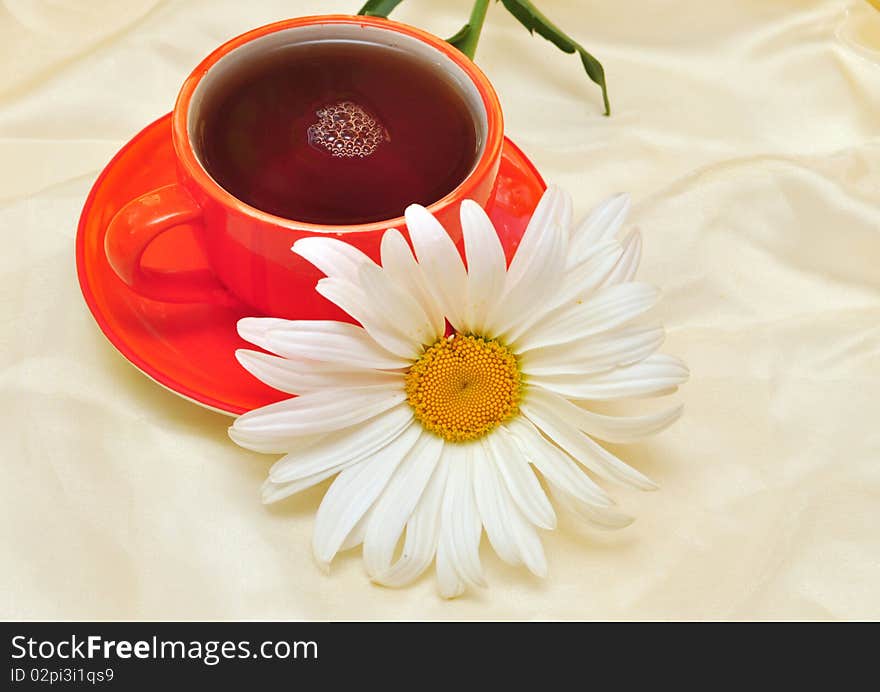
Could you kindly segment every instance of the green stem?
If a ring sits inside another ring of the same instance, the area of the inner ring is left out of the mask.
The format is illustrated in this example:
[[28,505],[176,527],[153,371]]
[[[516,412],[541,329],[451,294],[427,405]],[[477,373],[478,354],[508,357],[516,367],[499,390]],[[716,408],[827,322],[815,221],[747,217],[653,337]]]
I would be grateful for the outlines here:
[[483,26],[489,3],[489,0],[475,0],[467,26],[467,31],[460,42],[457,44],[460,50],[471,59],[474,59]]
[[372,16],[386,18],[391,12],[403,0],[367,0],[363,7],[359,10],[358,15]]

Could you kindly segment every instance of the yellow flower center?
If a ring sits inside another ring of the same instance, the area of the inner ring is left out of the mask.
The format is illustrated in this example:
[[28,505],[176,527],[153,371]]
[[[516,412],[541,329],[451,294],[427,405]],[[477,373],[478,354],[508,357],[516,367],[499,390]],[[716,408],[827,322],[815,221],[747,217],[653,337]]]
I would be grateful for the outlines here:
[[447,338],[442,338],[429,348],[409,370],[405,380],[407,397],[416,417],[426,429],[449,441],[462,442],[479,438],[516,414],[520,397],[521,379],[515,356],[507,348],[496,341],[474,336],[456,334]]

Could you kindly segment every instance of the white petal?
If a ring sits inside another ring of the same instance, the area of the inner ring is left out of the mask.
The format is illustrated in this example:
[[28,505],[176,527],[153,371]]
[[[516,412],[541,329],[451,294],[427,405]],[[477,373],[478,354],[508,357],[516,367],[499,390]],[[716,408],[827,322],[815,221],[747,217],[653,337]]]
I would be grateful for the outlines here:
[[[448,457],[450,466],[441,514],[439,549],[445,552],[454,570],[465,583],[474,586],[486,586],[479,557],[479,549],[482,527],[476,505],[473,488],[472,453],[471,445],[445,445],[444,456]],[[440,565],[438,552],[438,571]]]
[[261,487],[261,499],[264,504],[271,504],[285,499],[291,496],[318,484],[337,473],[337,469],[326,469],[323,471],[300,479],[289,483],[275,483],[270,479],[266,479]]
[[548,318],[537,323],[513,345],[520,352],[538,348],[576,341],[613,329],[626,323],[642,314],[654,306],[659,296],[659,290],[647,284],[630,282],[606,287],[598,291],[591,297],[582,303],[576,303],[553,313]]
[[515,565],[521,562],[516,541],[509,528],[511,513],[517,511],[512,501],[506,502],[509,497],[496,464],[484,439],[484,458],[478,459],[474,465],[474,494],[480,516],[488,538],[494,550],[503,561]]
[[585,503],[569,493],[563,488],[548,480],[548,486],[555,502],[563,508],[569,510],[598,528],[605,529],[619,529],[627,527],[633,522],[633,518],[612,507],[597,507],[589,503]]
[[689,372],[686,366],[680,359],[664,354],[654,354],[635,364],[601,373],[574,378],[569,375],[541,375],[532,377],[532,382],[569,399],[582,400],[612,400],[621,398],[650,396],[669,393],[688,379]]
[[416,300],[396,285],[382,269],[374,265],[363,265],[360,271],[360,282],[369,300],[391,319],[398,332],[408,341],[425,346],[431,345],[443,336],[443,332],[436,332],[428,316]]
[[548,438],[587,468],[602,477],[618,481],[643,490],[652,490],[657,488],[656,483],[626,464],[576,428],[557,417],[540,402],[530,400],[521,406],[522,413],[543,432]]
[[[546,229],[543,240],[536,248],[530,262],[524,264],[523,275],[517,282],[511,279],[512,274],[508,272],[505,289],[497,307],[493,312],[488,323],[488,333],[499,336],[510,343],[508,334],[516,332],[524,316],[535,313],[540,314],[550,305],[563,279],[567,244],[567,231],[560,226],[554,225]],[[517,251],[516,257],[520,256],[522,248]]]
[[516,541],[522,561],[531,572],[539,577],[547,577],[547,564],[541,540],[533,524],[528,521],[513,506],[512,521],[510,527]]
[[262,486],[262,499],[265,504],[276,502],[312,487],[345,469],[362,462],[381,450],[402,433],[412,420],[411,412],[408,406],[402,405],[384,415],[365,424],[327,435],[295,452],[290,453],[274,464],[269,477]]
[[315,291],[339,307],[360,323],[373,340],[383,348],[400,357],[412,360],[418,357],[420,345],[418,341],[406,335],[406,329],[401,330],[390,315],[384,312],[383,307],[373,302],[362,287],[346,280],[325,278],[318,282]]
[[571,251],[573,258],[578,258],[588,252],[592,246],[617,236],[628,214],[631,204],[629,195],[624,193],[612,197],[599,204],[575,229],[572,235]]
[[615,504],[600,487],[562,450],[542,436],[532,423],[522,416],[506,424],[522,453],[541,473],[548,482],[552,482],[563,488],[581,502],[599,507],[607,507]]
[[555,185],[550,185],[542,196],[528,223],[516,252],[510,264],[508,271],[508,278],[511,284],[518,283],[528,271],[534,256],[541,245],[545,243],[545,236],[548,229],[556,225],[563,230],[567,236],[571,223],[571,199],[567,193]]
[[372,259],[351,244],[335,238],[310,237],[298,240],[291,249],[312,264],[328,277],[339,277],[356,283],[361,264],[376,266]]
[[383,234],[381,245],[381,254],[383,270],[387,273],[392,280],[419,303],[431,321],[434,332],[440,337],[445,333],[446,321],[443,312],[430,292],[423,271],[413,256],[405,239],[396,229],[390,229]]
[[506,261],[503,248],[494,226],[482,207],[470,200],[464,200],[461,205],[460,213],[467,261],[468,283],[464,330],[476,333],[485,333],[487,318],[499,299],[505,285]]
[[641,234],[638,229],[633,229],[623,242],[623,253],[613,269],[605,279],[602,285],[611,285],[617,283],[632,281],[637,272],[641,257],[642,249],[642,239]]
[[361,545],[364,541],[367,528],[375,509],[375,503],[362,517],[358,522],[351,530],[346,538],[340,547],[339,552],[343,552]]
[[565,275],[571,213],[571,200],[569,195],[552,184],[544,193],[528,224],[508,270],[500,303],[487,322],[487,333],[505,338],[509,342],[508,332],[517,328],[525,316],[543,313],[552,301]]
[[490,541],[499,557],[510,564],[525,563],[528,568],[538,576],[546,576],[546,562],[540,540],[532,524],[523,516],[505,484],[496,462],[488,448],[484,444],[484,459],[475,458],[474,469],[474,488],[480,515]]
[[569,380],[576,376],[604,372],[611,369],[632,364],[646,358],[659,349],[666,337],[663,327],[647,325],[627,325],[580,341],[541,348],[523,353],[520,359],[521,371],[531,377],[549,375],[567,375]]
[[454,567],[449,552],[448,545],[441,540],[438,544],[436,552],[436,570],[438,587],[441,597],[449,599],[454,598],[464,593],[465,588],[465,584]]
[[467,275],[457,248],[442,225],[423,207],[411,204],[405,211],[408,232],[427,283],[428,289],[453,327],[459,329],[463,323],[463,310],[466,298],[467,282]]
[[341,472],[327,491],[316,514],[313,537],[313,550],[317,561],[322,564],[329,564],[351,531],[376,500],[399,464],[412,447],[421,433],[419,426],[413,425],[373,457]]
[[404,529],[434,472],[443,447],[443,440],[424,430],[418,441],[398,468],[382,495],[374,506],[364,541],[363,557],[366,570],[371,577],[386,574],[390,568],[395,548]]
[[418,577],[433,561],[437,548],[439,533],[440,513],[448,472],[448,461],[441,455],[434,472],[417,505],[407,525],[403,550],[399,559],[384,574],[373,576],[374,581],[390,587],[399,587],[410,583]]
[[586,301],[604,281],[615,266],[623,251],[619,242],[613,240],[595,247],[595,251],[581,263],[567,269],[558,287],[543,305],[531,307],[514,326],[507,330],[504,336],[509,343],[515,343],[536,324],[548,320],[576,303]]
[[537,386],[530,387],[528,396],[531,401],[539,401],[557,416],[569,424],[590,435],[609,442],[630,442],[661,431],[677,420],[683,411],[683,406],[679,405],[667,410],[652,414],[636,416],[612,416],[592,412],[574,404],[562,397]]
[[551,305],[555,307],[579,300],[586,300],[605,280],[618,263],[624,252],[622,245],[616,240],[612,239],[595,246],[589,254],[579,262],[568,267],[563,282]]
[[351,388],[380,385],[403,387],[404,373],[372,369],[346,368],[342,366],[314,361],[293,360],[246,349],[238,349],[235,354],[238,361],[244,368],[258,379],[271,387],[290,394],[301,394],[329,388]]
[[359,424],[325,436],[319,441],[301,450],[292,451],[273,465],[269,473],[270,479],[276,483],[289,482],[321,472],[329,468],[339,470],[369,457],[381,450],[405,430],[413,420],[412,409],[406,404],[400,404],[381,415]]
[[493,460],[502,476],[507,490],[527,520],[541,528],[552,529],[556,524],[556,517],[551,504],[543,490],[538,479],[527,462],[521,455],[513,440],[508,438],[510,434],[504,427],[500,427],[487,438],[488,446],[492,453]]
[[280,318],[258,317],[246,317],[238,320],[237,325],[237,330],[242,339],[267,350],[271,350],[268,344],[268,333],[270,330],[287,328],[295,324],[303,324]]
[[[261,334],[256,334],[253,320],[239,320],[239,330],[243,337],[265,349],[287,358],[312,360],[352,367],[383,369],[405,368],[411,365],[411,359],[402,358],[391,353],[377,344],[362,327],[347,323],[332,321],[292,321],[280,320]],[[242,332],[242,323],[247,323],[244,330],[249,336]]]
[[277,435],[269,437],[265,437],[259,434],[251,435],[238,431],[234,432],[232,426],[228,430],[231,439],[239,445],[252,451],[267,454],[282,454],[294,451],[303,451],[311,445],[319,442],[325,439],[329,433],[320,433],[312,435],[293,434],[289,435]]
[[244,446],[247,442],[258,441],[264,443],[279,442],[301,435],[313,435],[342,429],[367,420],[388,410],[405,400],[406,394],[399,390],[381,386],[346,390],[323,390],[272,404],[249,412],[237,418],[229,430],[230,437]]
[[[299,428],[289,432],[278,430],[268,435],[261,431],[249,431],[241,427],[235,428],[235,422],[227,430],[228,435],[235,443],[244,448],[252,451],[267,454],[283,454],[293,450],[299,450],[307,447],[310,443],[322,440],[326,437],[327,433],[317,433],[313,434],[303,433]],[[276,406],[289,400],[270,405]]]

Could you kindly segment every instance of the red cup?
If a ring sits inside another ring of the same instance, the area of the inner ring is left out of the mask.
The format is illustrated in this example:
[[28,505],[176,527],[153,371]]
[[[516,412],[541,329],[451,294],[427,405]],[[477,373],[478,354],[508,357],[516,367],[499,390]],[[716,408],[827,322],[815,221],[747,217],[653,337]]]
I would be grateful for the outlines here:
[[[215,182],[204,167],[194,143],[193,131],[204,94],[238,64],[282,44],[320,39],[356,40],[400,47],[442,69],[461,92],[472,111],[479,132],[480,152],[470,174],[449,194],[429,206],[460,248],[462,243],[458,209],[462,200],[471,198],[485,207],[493,196],[503,142],[503,118],[497,95],[485,75],[463,54],[443,40],[413,27],[380,18],[330,15],[291,19],[254,29],[220,46],[199,64],[183,84],[172,115],[172,138],[177,161],[177,182],[155,190],[128,202],[112,219],[105,235],[105,251],[111,267],[127,286],[144,297],[172,303],[230,303],[234,298],[251,306],[256,313],[293,319],[345,319],[344,313],[313,290],[322,275],[312,265],[290,251],[293,244],[301,238],[329,234],[343,239],[378,261],[381,236],[387,228],[406,229],[403,217],[367,224],[336,226],[310,224],[275,216],[245,204]],[[212,269],[198,272],[152,272],[141,266],[141,258],[152,241],[161,233],[184,224],[195,228]]]

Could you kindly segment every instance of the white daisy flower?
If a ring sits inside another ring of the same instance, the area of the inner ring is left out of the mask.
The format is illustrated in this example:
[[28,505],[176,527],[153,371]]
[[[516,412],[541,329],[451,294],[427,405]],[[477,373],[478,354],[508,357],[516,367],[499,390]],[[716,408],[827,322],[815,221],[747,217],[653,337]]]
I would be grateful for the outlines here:
[[244,368],[268,385],[297,396],[241,415],[228,431],[233,440],[249,450],[286,455],[273,465],[262,492],[265,503],[277,501],[335,476],[316,513],[313,540],[314,557],[326,567],[338,552],[362,544],[366,570],[373,581],[393,587],[411,583],[434,562],[441,595],[450,598],[485,582],[479,552],[483,529],[498,556],[542,576],[548,571],[538,529],[553,530],[557,518],[545,487],[556,501],[599,527],[620,528],[630,523],[592,476],[648,490],[657,486],[596,441],[627,442],[663,429],[679,417],[681,406],[649,415],[618,417],[592,411],[596,402],[672,392],[689,377],[680,359],[655,353],[664,338],[662,326],[635,322],[657,302],[658,290],[633,280],[642,250],[640,232],[620,233],[630,204],[626,195],[610,198],[572,229],[570,196],[552,186],[543,197],[508,268],[499,238],[485,212],[474,201],[461,204],[461,217],[467,266],[446,231],[426,209],[415,204],[406,210],[406,222],[415,257],[401,232],[388,229],[381,243],[381,266],[342,240],[314,237],[298,241],[292,249],[326,274],[315,289],[361,324],[248,317],[238,322],[241,337],[275,355],[243,349],[236,354]]

